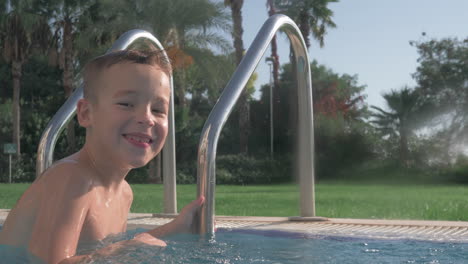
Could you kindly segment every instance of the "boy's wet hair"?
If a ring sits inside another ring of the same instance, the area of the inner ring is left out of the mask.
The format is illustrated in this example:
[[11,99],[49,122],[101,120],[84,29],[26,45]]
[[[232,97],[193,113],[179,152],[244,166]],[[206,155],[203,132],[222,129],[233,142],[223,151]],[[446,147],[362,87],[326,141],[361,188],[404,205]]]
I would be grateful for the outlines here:
[[143,51],[131,50],[122,50],[113,52],[97,57],[93,59],[85,65],[83,73],[84,85],[83,89],[84,97],[85,99],[96,101],[96,88],[93,84],[102,71],[102,70],[107,69],[114,65],[124,63],[132,63],[141,64],[158,67],[162,71],[170,77],[172,70],[170,62],[164,52],[160,50]]

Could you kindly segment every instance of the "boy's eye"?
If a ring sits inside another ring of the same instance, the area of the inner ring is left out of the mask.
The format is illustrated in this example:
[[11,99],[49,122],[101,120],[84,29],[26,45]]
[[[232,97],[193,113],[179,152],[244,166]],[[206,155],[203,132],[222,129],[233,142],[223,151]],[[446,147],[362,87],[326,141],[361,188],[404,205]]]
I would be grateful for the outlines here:
[[124,107],[133,107],[133,104],[124,102],[120,102],[116,104]]
[[158,114],[163,114],[166,112],[160,109],[152,109],[152,112]]

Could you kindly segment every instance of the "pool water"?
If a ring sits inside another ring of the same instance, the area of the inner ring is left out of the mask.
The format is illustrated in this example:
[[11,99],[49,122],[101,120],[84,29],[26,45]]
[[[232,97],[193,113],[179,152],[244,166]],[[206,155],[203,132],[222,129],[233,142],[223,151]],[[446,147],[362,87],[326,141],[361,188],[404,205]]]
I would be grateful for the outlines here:
[[[110,257],[93,256],[93,263],[244,263],[400,263],[468,263],[468,243],[447,243],[411,240],[380,240],[363,238],[336,236],[318,236],[276,231],[230,230],[220,230],[213,239],[203,239],[196,235],[178,235],[165,238],[168,246],[162,249],[149,246],[130,246],[117,252]],[[78,253],[87,253],[114,242],[132,237],[135,233],[145,231],[140,229],[107,238],[103,241],[92,245],[80,245]],[[0,255],[2,260],[6,260],[0,246]],[[25,263],[23,262],[7,262],[11,263]]]
[[161,250],[155,250],[151,247],[134,249],[128,248],[120,252],[115,256],[105,260],[96,259],[95,263],[132,263],[138,259],[138,263],[468,263],[468,243],[446,243],[409,240],[377,240],[362,238],[323,236],[306,236],[302,234],[273,231],[263,231],[239,230],[235,231],[221,230],[213,240],[202,239],[195,235],[178,235],[166,239],[168,246]]

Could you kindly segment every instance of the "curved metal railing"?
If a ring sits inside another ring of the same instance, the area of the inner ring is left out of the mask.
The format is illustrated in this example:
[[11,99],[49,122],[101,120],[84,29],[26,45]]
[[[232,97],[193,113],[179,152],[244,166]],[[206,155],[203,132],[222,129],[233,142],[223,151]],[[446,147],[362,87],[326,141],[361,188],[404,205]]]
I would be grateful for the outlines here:
[[198,185],[198,195],[204,195],[206,200],[199,216],[199,234],[214,234],[215,190],[216,177],[215,166],[216,151],[220,133],[241,93],[262,57],[276,32],[282,29],[287,35],[293,48],[296,65],[298,92],[298,142],[296,159],[300,184],[300,199],[301,217],[315,216],[314,193],[314,148],[312,94],[311,74],[307,50],[302,36],[297,26],[289,17],[282,15],[276,15],[269,18],[263,25],[247,52],[238,66],[236,71],[227,85],[209,116],[203,128],[199,144],[197,181]]
[[[36,179],[53,163],[53,153],[59,135],[63,130],[65,126],[72,118],[76,112],[76,105],[79,99],[83,98],[83,87],[82,84],[73,93],[59,110],[48,124],[42,135],[38,148],[36,164]],[[171,95],[169,109],[169,129],[166,141],[162,151],[163,158],[162,165],[162,169],[164,173],[164,212],[173,214],[177,212],[176,197],[176,178],[175,155],[174,102],[173,97]],[[146,31],[137,29],[131,30],[125,33],[118,39],[114,43],[107,53],[126,49],[136,41],[140,39],[148,40],[157,48],[163,50],[161,43],[150,33]],[[170,78],[171,94],[174,94],[172,75]],[[164,51],[164,54],[167,58],[167,54]]]

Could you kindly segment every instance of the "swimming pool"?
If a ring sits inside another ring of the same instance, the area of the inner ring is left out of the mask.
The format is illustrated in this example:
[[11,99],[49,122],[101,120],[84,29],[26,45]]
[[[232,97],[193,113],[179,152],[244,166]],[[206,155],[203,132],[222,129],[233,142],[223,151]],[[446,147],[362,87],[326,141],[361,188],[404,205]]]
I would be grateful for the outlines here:
[[[399,239],[378,239],[342,236],[328,236],[290,232],[266,230],[238,229],[220,229],[214,239],[202,239],[197,235],[179,235],[170,237],[166,239],[168,246],[163,249],[148,246],[128,247],[117,252],[113,256],[104,258],[99,256],[94,256],[92,263],[468,263],[468,243],[448,242],[437,242]],[[79,253],[86,253],[97,248],[104,247],[108,244],[131,237],[137,232],[142,232],[144,229],[136,229],[123,234],[107,238],[101,243],[80,246]],[[13,260],[16,256],[8,256],[2,251],[0,246],[0,255],[2,260]],[[24,263],[8,261],[4,263]],[[4,245],[2,250],[7,251]]]

